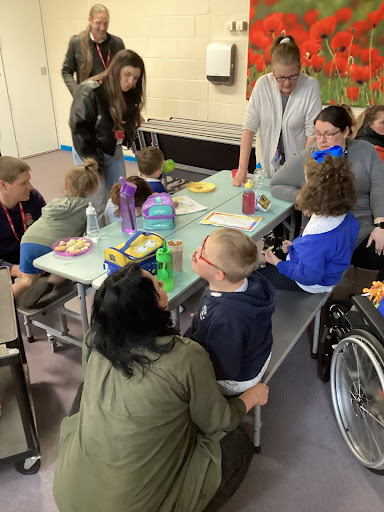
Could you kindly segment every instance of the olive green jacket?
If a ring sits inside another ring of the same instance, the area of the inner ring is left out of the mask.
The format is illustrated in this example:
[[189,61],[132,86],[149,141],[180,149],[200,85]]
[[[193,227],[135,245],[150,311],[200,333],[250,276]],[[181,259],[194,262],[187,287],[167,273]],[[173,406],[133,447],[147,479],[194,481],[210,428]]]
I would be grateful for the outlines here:
[[[84,388],[80,412],[64,420],[61,429],[59,459],[54,480],[54,496],[60,512],[199,512],[205,508],[214,495],[221,481],[221,457],[220,440],[229,432],[235,429],[245,414],[245,403],[237,397],[228,401],[220,394],[209,357],[200,345],[186,338],[176,337],[174,347],[170,352],[155,358],[144,375],[138,369],[129,380],[96,350],[91,353],[86,367]],[[159,343],[167,343],[171,338],[158,338]],[[88,332],[84,346],[89,343],[91,336]]]

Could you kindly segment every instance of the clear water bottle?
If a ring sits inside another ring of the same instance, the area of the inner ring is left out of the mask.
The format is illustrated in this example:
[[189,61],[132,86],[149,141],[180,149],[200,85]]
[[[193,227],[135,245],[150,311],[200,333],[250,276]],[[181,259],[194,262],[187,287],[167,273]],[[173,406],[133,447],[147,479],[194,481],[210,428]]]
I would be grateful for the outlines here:
[[100,235],[100,229],[98,224],[97,215],[96,209],[93,206],[91,202],[90,201],[86,211],[87,225],[87,229],[86,236],[92,240],[97,241]]

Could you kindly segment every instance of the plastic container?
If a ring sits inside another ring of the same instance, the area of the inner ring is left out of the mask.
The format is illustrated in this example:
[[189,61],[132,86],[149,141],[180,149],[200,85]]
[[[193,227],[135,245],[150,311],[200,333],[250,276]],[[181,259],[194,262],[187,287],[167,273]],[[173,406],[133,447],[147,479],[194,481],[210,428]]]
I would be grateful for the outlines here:
[[182,271],[183,265],[183,244],[182,240],[178,239],[172,239],[167,241],[167,247],[172,250],[173,260],[173,272],[178,272]]
[[173,277],[173,259],[172,250],[167,248],[167,244],[164,240],[163,247],[158,249],[156,253],[157,269],[157,279],[163,283],[163,287],[166,292],[172,291],[174,286]]
[[98,224],[97,213],[91,202],[89,202],[89,204],[86,210],[87,226],[86,236],[92,240],[93,241],[97,241],[100,235],[100,229]]
[[163,168],[163,174],[165,174],[174,170],[175,168],[175,163],[172,159],[168,159],[164,161]]
[[255,210],[255,194],[253,188],[253,184],[251,179],[248,179],[247,183],[245,184],[244,189],[242,201],[242,213],[246,215],[253,215]]
[[137,187],[132,183],[126,181],[124,177],[120,177],[121,188],[120,193],[120,214],[122,221],[122,231],[128,233],[133,233],[137,231],[136,215],[135,210],[135,204],[134,197]]

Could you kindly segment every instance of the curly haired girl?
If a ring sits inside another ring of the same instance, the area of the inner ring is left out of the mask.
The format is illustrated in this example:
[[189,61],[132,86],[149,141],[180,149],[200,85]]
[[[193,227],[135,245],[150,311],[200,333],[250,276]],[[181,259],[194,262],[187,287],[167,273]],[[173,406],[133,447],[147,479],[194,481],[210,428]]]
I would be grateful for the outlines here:
[[260,271],[271,281],[275,288],[320,293],[331,291],[340,280],[344,271],[349,267],[360,226],[351,212],[356,200],[355,181],[351,167],[340,146],[335,146],[327,150],[315,152],[306,163],[305,168],[306,182],[298,196],[296,206],[311,217],[302,234],[292,242],[284,240],[282,251],[287,254],[285,262],[270,250],[265,254],[266,260],[270,265]]

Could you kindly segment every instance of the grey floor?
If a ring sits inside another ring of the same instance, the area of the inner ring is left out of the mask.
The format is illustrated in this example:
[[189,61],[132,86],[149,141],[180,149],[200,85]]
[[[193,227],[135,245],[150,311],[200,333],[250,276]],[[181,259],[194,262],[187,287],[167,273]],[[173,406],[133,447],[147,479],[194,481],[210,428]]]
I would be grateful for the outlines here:
[[[348,451],[339,433],[332,413],[329,386],[319,381],[316,374],[316,362],[310,359],[308,338],[305,334],[290,354],[271,381],[269,403],[262,410],[262,452],[254,457],[250,469],[240,489],[222,509],[223,512],[377,512],[384,509],[384,477],[371,473],[357,462]],[[42,456],[41,470],[35,475],[23,476],[16,472],[12,464],[0,465],[0,512],[57,512],[53,499],[51,489],[58,449],[59,428],[61,421],[67,414],[81,379],[80,348],[73,346],[61,345],[57,353],[52,352],[42,330],[35,328],[37,341],[33,344],[25,343],[29,368]],[[49,200],[62,193],[62,183],[65,170],[72,165],[71,153],[57,152],[28,159],[32,169],[33,185]],[[189,321],[189,313],[194,311],[198,300],[197,294],[187,302],[187,310],[182,316],[182,327],[186,327]],[[80,334],[80,325],[71,319],[70,326],[72,334]],[[136,173],[135,164],[127,164],[127,174]]]

